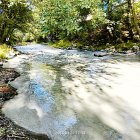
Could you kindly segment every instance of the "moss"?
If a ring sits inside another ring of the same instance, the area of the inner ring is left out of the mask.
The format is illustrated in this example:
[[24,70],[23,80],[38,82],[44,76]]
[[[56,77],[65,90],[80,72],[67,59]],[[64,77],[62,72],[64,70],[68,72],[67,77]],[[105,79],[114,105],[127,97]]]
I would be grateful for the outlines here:
[[0,45],[0,59],[7,59],[7,57],[11,50],[12,52],[13,50],[13,49],[5,44],[1,44],[3,45]]

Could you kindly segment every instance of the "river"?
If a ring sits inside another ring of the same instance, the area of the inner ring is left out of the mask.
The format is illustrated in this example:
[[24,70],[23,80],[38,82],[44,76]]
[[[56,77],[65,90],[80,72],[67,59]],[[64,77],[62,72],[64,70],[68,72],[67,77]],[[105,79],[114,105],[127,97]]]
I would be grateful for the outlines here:
[[56,49],[45,45],[35,44],[36,45],[19,46],[15,48],[23,53],[15,57],[3,65],[6,67],[15,68],[20,74],[20,76],[10,84],[17,89],[18,95],[11,100],[5,103],[2,110],[4,114],[18,125],[36,133],[48,135],[52,140],[140,140],[140,57],[134,55],[130,56],[113,56],[95,57],[93,52],[89,51],[67,50]]

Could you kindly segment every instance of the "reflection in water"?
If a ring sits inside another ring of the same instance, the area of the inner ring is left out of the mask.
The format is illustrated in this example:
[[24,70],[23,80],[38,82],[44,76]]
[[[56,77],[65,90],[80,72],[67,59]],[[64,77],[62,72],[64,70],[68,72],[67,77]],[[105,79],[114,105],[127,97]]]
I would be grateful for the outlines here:
[[4,105],[3,112],[16,123],[21,126],[37,133],[47,134],[52,140],[66,140],[64,139],[73,140],[139,140],[140,136],[140,111],[139,106],[140,76],[139,72],[140,66],[140,58],[135,56],[123,57],[112,57],[106,56],[102,58],[94,57],[94,53],[86,51],[82,52],[74,50],[69,51],[65,50],[60,50],[40,45],[31,45],[24,47],[18,47],[19,50],[30,54],[26,55],[21,55],[14,58],[7,63],[4,67],[14,67],[22,75],[10,84],[18,89],[17,90],[19,94],[13,99],[9,101]]

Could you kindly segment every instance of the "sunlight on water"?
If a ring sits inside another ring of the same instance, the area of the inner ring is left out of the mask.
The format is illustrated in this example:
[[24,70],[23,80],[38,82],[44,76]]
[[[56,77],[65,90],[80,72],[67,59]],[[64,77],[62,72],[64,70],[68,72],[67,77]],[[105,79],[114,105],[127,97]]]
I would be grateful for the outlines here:
[[63,50],[59,50],[40,45],[32,45],[24,47],[21,46],[17,49],[25,53],[30,53],[27,55],[23,54],[10,60],[5,65],[5,67],[14,67],[22,75],[10,84],[16,88],[17,88],[18,95],[4,105],[3,110],[6,116],[10,118],[19,125],[31,131],[38,133],[47,134],[52,140],[127,140],[139,140],[140,136],[140,101],[139,103],[140,95],[140,76],[139,72],[140,68],[140,58],[135,56],[123,57],[125,58],[107,56],[100,58],[94,57],[94,52],[70,50],[72,51]]

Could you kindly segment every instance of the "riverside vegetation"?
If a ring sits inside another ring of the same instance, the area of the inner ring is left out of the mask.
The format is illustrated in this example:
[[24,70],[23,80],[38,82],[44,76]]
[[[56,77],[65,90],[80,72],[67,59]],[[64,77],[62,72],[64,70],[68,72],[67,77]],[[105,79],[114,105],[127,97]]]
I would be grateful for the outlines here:
[[[0,43],[3,44],[4,43],[13,45],[14,44],[21,44],[24,42],[48,42],[58,47],[64,48],[77,47],[82,49],[88,47],[89,49],[104,48],[108,47],[108,44],[115,46],[118,46],[123,49],[128,47],[129,50],[129,44],[139,42],[140,38],[140,0],[126,0],[122,1],[118,0],[84,0],[86,1],[78,0],[42,0],[41,2],[37,0],[30,0],[32,1],[24,0],[20,1],[14,0],[2,0],[0,3]],[[126,44],[124,48],[125,42]]]

